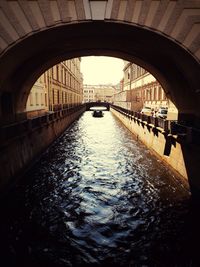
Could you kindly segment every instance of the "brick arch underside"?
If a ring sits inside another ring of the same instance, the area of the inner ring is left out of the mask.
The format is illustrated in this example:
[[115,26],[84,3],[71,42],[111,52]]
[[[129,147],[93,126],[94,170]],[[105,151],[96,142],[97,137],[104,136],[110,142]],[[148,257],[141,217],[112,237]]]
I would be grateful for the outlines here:
[[27,98],[31,88],[38,77],[46,70],[62,60],[80,56],[97,55],[104,55],[122,58],[142,66],[154,75],[162,85],[167,95],[175,104],[179,110],[180,115],[194,120],[195,124],[200,124],[200,91],[199,87],[200,81],[200,69],[199,62],[186,50],[181,45],[164,35],[155,31],[136,25],[122,22],[110,21],[83,21],[54,26],[39,32],[35,32],[12,45],[1,57],[0,62],[0,90],[2,102],[6,111],[14,114],[24,112]]

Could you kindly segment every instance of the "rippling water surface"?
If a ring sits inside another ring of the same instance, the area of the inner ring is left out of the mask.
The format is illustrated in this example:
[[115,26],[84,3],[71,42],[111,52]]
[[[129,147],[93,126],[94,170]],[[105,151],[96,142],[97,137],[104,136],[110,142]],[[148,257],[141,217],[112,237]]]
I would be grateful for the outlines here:
[[3,257],[7,259],[5,266],[108,266],[181,266],[197,266],[191,249],[191,223],[188,219],[189,211],[189,193],[183,184],[157,159],[141,144],[135,140],[132,134],[114,118],[110,112],[105,112],[104,118],[93,118],[90,112],[85,112],[83,116],[70,127],[48,150],[41,159],[26,175],[28,183],[24,182],[17,186],[9,197],[9,202],[2,212],[4,218],[2,222]]

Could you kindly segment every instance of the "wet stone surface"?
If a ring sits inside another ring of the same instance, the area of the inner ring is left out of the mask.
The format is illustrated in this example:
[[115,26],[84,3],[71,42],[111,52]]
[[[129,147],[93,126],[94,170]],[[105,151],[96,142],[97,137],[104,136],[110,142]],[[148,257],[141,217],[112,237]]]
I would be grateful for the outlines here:
[[1,261],[5,263],[1,266],[38,266],[132,266],[136,267],[159,266],[178,266],[182,267],[199,266],[198,254],[193,243],[198,236],[192,231],[197,230],[198,225],[190,204],[190,194],[187,189],[162,162],[154,157],[142,144],[135,140],[132,134],[112,116],[111,112],[106,112],[103,118],[93,118],[90,112],[85,112],[83,116],[77,121],[46,151],[40,160],[25,176],[22,182],[14,188],[2,205],[1,212]]

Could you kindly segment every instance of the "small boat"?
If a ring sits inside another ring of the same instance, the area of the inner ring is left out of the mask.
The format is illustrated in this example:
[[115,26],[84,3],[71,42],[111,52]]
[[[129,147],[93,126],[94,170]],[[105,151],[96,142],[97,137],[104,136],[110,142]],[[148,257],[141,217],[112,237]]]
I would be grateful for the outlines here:
[[92,117],[103,117],[103,113],[102,110],[94,110],[92,115],[94,116]]

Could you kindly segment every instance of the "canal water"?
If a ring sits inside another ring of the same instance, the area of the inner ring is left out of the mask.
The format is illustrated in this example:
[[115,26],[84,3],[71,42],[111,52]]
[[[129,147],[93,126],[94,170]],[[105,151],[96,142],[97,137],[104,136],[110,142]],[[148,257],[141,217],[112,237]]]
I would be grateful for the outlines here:
[[179,179],[158,159],[138,141],[134,137],[110,112],[105,111],[103,118],[93,118],[90,111],[83,114],[43,155],[40,159],[25,176],[21,183],[15,187],[4,202],[1,208],[1,262],[5,262],[2,266],[50,267],[55,266],[125,266],[144,267],[153,266],[182,267],[199,266],[198,255],[198,247],[193,244],[198,235],[192,232],[199,227],[190,204],[190,194],[186,185]]

